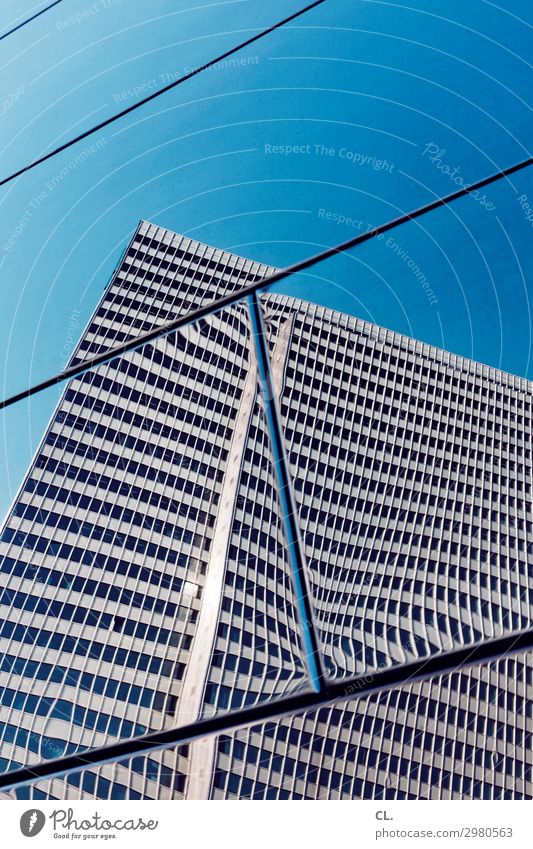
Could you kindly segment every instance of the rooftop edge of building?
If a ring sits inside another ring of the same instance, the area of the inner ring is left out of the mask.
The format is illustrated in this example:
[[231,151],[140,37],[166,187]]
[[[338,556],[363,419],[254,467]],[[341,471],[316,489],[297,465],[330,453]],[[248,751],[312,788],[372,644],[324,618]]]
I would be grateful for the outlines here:
[[[330,322],[349,331],[354,331],[383,343],[393,344],[402,349],[472,375],[477,375],[533,396],[533,381],[526,378],[422,341],[388,328],[383,327],[352,315],[312,302],[275,292],[267,292],[267,297],[283,302],[297,309],[312,312],[323,320]],[[278,268],[223,249],[212,246],[166,228],[141,219],[132,237],[132,242],[136,235],[149,235],[153,238],[160,238],[165,244],[171,244],[174,239],[187,240],[193,249],[200,248],[206,250],[218,258],[236,258],[250,265],[267,276],[276,272]]]

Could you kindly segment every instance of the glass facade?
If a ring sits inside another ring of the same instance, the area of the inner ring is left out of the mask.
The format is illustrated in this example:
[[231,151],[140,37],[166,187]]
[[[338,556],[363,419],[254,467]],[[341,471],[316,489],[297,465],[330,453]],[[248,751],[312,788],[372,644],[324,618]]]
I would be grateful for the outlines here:
[[[85,373],[68,384],[0,535],[1,771],[298,692],[309,687],[285,522],[276,479],[277,458],[270,442],[247,305],[244,301]],[[275,293],[261,296],[275,391],[279,403],[303,549],[326,674],[333,680],[364,674],[531,626],[533,597],[526,561],[531,541],[531,384],[359,320]],[[532,688],[530,654],[361,699],[121,763],[107,765],[17,791],[19,798],[533,798],[531,776]],[[274,270],[141,222],[74,354],[79,363],[267,275]]]

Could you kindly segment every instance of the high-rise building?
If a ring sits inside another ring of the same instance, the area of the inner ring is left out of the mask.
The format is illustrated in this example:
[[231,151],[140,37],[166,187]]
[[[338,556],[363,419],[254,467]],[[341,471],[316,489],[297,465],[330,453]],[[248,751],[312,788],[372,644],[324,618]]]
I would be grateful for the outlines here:
[[[287,541],[246,301],[102,365],[68,384],[1,533],[0,685],[2,770],[294,692],[308,685]],[[266,294],[261,301],[319,637],[327,675],[340,679],[466,645],[532,624],[533,594],[527,563],[533,528],[531,481],[532,383],[330,310],[281,295]],[[39,784],[24,793],[41,798],[532,798],[533,659],[526,655],[412,684],[378,696],[346,702],[306,715]],[[78,346],[73,362],[82,361],[275,270],[141,222]]]

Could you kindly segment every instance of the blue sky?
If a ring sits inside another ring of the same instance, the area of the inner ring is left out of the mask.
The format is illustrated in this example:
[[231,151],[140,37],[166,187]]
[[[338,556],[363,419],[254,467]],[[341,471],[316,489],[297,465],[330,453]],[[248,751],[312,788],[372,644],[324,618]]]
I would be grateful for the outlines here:
[[[73,331],[81,333],[140,217],[206,242],[280,267],[456,189],[458,180],[472,181],[530,155],[532,16],[529,1],[451,0],[329,0],[322,7],[241,52],[239,65],[207,71],[0,190],[0,345],[3,396],[62,369]],[[280,286],[280,290],[339,309],[517,374],[533,377],[531,354],[531,223],[526,204],[533,208],[533,177],[528,170],[485,191],[395,231],[393,243],[373,242]],[[303,5],[302,0],[234,0],[230,2],[110,0],[66,0],[0,44],[3,89],[0,173],[3,177],[35,157]],[[0,514],[6,510],[60,394],[55,388],[8,411],[2,420],[0,463]],[[0,34],[15,19],[44,4],[6,0],[1,5]],[[428,299],[421,274],[435,295]]]

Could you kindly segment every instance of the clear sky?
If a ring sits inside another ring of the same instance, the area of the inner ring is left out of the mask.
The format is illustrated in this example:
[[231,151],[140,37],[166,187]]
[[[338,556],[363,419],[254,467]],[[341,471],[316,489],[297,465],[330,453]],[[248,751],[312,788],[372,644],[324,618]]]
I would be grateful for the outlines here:
[[[63,368],[75,335],[81,332],[140,218],[273,265],[287,264],[424,203],[530,155],[532,22],[531,0],[405,0],[329,0],[323,6],[240,53],[240,62],[204,73],[0,190],[0,321],[1,391],[4,396]],[[280,290],[339,309],[532,379],[530,299],[533,295],[530,257],[533,211],[533,173],[528,171],[393,232],[393,243],[373,242],[283,285]],[[66,0],[0,44],[2,77],[0,177],[63,141],[304,5],[304,0],[230,0],[216,3],[205,0]],[[55,388],[7,412],[2,419],[0,454],[0,514],[6,512],[60,393]],[[0,5],[0,32],[44,2],[5,0]]]

